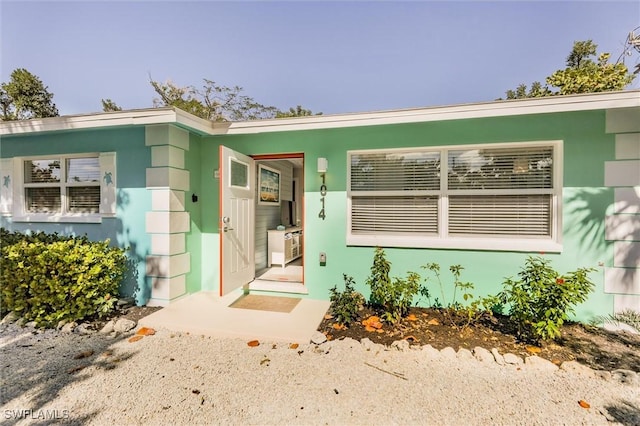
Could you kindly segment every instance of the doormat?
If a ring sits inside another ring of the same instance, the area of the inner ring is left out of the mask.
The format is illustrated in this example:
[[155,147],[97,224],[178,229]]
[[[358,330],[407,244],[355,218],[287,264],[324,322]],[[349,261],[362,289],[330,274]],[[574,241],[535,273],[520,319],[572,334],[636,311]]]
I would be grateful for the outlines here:
[[290,313],[300,301],[300,298],[284,297],[257,295],[249,294],[241,297],[228,306],[234,308],[257,310],[285,313]]

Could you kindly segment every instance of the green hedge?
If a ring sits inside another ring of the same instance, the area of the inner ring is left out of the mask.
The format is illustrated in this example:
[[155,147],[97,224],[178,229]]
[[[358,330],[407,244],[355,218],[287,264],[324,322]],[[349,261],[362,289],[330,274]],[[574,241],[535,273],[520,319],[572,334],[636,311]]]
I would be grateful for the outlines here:
[[3,315],[11,310],[28,321],[34,321],[40,326],[54,326],[60,321],[74,321],[105,316],[114,309],[120,283],[124,275],[126,267],[126,258],[124,249],[109,247],[109,241],[101,242],[93,242],[85,238],[62,237],[55,234],[38,234],[27,236],[2,230],[1,237],[0,279],[3,285],[0,294],[0,308]]

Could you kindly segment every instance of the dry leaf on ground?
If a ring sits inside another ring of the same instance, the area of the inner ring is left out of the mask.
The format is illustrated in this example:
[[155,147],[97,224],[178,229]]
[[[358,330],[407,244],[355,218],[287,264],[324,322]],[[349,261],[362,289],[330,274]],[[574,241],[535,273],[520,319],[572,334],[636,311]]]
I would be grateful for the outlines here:
[[581,400],[578,402],[581,407],[586,409],[590,408],[590,404],[583,400]]
[[541,348],[536,346],[528,345],[527,344],[526,349],[527,351],[531,353],[539,353],[541,352]]
[[153,335],[156,333],[154,329],[146,327],[143,327],[139,329],[136,334],[139,335],[146,336]]
[[145,336],[140,335],[136,335],[132,337],[127,340],[131,343],[132,343],[136,342],[142,339]]

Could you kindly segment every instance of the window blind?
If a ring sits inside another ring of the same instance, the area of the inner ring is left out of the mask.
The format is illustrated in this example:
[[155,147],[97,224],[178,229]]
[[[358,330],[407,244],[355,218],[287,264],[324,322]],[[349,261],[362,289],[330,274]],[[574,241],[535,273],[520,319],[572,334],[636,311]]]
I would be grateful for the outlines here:
[[406,234],[438,234],[438,197],[396,197],[352,197],[351,231],[356,234],[372,234],[383,233]]
[[351,191],[401,191],[438,190],[440,186],[440,153],[431,151],[417,151],[413,152],[362,154],[353,155],[351,159]]
[[100,197],[100,186],[89,186],[87,187],[71,187],[67,188],[68,194],[67,198],[68,202],[68,211],[72,213],[99,213]]
[[553,147],[526,147],[524,148],[505,148],[454,150],[448,151],[448,189],[452,190],[475,189],[534,189],[552,188],[553,184]]
[[58,213],[61,209],[61,195],[59,187],[31,187],[25,189],[26,212],[35,213]]
[[98,157],[89,157],[87,158],[68,158],[66,164],[66,176],[67,174],[66,182],[69,183],[94,182],[100,182],[100,166]]
[[476,196],[449,196],[449,234],[456,235],[471,235],[532,236],[549,237],[551,233],[551,195],[480,195]]

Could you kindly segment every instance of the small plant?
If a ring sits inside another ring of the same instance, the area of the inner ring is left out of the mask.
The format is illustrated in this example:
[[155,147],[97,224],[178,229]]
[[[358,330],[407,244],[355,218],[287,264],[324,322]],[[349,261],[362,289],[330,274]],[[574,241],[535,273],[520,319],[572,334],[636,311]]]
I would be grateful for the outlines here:
[[432,306],[436,308],[441,308],[445,302],[444,290],[440,275],[440,265],[436,263],[430,263],[421,267],[432,272],[433,272],[436,277],[439,286],[440,292],[442,299],[435,298],[434,304]]
[[631,309],[627,309],[620,312],[614,314],[610,314],[606,316],[600,316],[596,318],[594,322],[603,323],[608,323],[617,326],[621,324],[625,324],[640,332],[640,312]]
[[[454,279],[454,289],[452,301],[444,306],[441,304],[446,303],[443,285],[440,274],[440,265],[436,263],[430,263],[422,267],[432,272],[435,275],[441,292],[442,303],[436,298],[433,306],[440,309],[444,307],[443,313],[452,326],[456,327],[459,331],[463,331],[473,324],[485,317],[493,314],[493,310],[499,303],[498,299],[494,296],[490,296],[474,300],[474,295],[471,293],[474,288],[474,284],[470,282],[464,282],[460,280],[461,272],[464,268],[459,265],[453,265],[449,267]],[[459,291],[462,291],[462,297],[465,303],[464,305],[456,300]]]
[[441,307],[458,309],[463,305],[457,301],[457,296],[458,290],[465,291],[462,295],[464,301],[468,301],[474,297],[470,291],[474,289],[473,283],[469,282],[463,282],[460,280],[461,272],[464,268],[459,265],[453,265],[448,267],[454,278],[454,290],[452,302],[447,304],[446,301],[444,290],[440,274],[440,265],[436,263],[429,263],[421,268],[431,271],[435,276],[439,286],[442,299],[435,298],[436,303],[432,306],[437,307]]
[[500,302],[509,306],[509,314],[516,323],[518,336],[538,341],[558,338],[561,334],[561,327],[570,314],[574,314],[574,306],[585,301],[595,285],[588,279],[588,274],[595,270],[591,268],[581,268],[573,272],[561,275],[552,268],[549,260],[538,257],[529,257],[525,262],[525,266],[519,274],[519,279],[507,278],[503,284],[503,289],[498,295]]
[[363,295],[355,290],[355,283],[353,277],[343,274],[345,289],[344,291],[337,290],[337,285],[330,289],[331,311],[336,321],[341,324],[347,325],[356,320],[358,315],[358,311],[362,308],[365,302],[365,299]]
[[406,278],[400,278],[398,277],[391,279],[389,275],[391,264],[386,258],[385,251],[378,246],[375,250],[373,263],[370,276],[367,278],[366,283],[371,289],[370,301],[371,305],[382,310],[381,316],[385,321],[394,323],[400,320],[402,316],[407,314],[414,298],[420,292],[420,283],[421,279],[420,275],[414,272],[409,272]]

